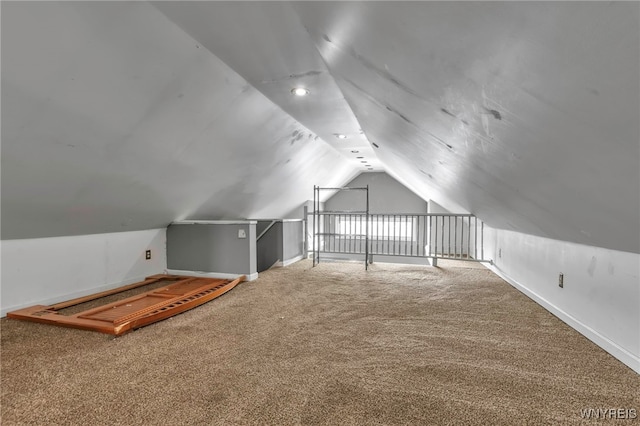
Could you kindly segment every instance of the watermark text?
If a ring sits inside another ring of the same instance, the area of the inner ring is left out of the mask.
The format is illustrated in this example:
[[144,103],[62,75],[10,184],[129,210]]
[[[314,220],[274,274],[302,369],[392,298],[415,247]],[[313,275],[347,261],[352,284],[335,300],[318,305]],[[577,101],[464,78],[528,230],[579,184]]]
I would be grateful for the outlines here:
[[583,419],[603,420],[608,419],[618,419],[623,420],[632,419],[636,419],[638,414],[636,408],[585,408],[580,410],[580,414]]

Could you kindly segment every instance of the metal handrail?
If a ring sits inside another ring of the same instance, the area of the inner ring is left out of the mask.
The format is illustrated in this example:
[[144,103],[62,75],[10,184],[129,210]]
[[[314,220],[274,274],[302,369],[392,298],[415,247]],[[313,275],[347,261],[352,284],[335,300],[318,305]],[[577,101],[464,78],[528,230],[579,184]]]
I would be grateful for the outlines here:
[[484,258],[484,223],[473,214],[439,213],[376,213],[372,214],[348,212],[322,211],[314,211],[314,255],[319,257],[320,253],[364,254],[366,259],[370,260],[370,255],[380,255],[422,257],[436,259],[452,259],[482,262],[493,262]]

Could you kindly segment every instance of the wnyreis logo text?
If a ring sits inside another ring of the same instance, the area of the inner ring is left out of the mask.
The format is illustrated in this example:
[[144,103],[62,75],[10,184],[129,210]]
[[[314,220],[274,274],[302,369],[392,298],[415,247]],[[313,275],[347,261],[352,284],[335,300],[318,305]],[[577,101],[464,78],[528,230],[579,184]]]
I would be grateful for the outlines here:
[[581,410],[581,417],[584,419],[592,419],[596,420],[609,419],[637,419],[637,410],[634,408],[586,408]]

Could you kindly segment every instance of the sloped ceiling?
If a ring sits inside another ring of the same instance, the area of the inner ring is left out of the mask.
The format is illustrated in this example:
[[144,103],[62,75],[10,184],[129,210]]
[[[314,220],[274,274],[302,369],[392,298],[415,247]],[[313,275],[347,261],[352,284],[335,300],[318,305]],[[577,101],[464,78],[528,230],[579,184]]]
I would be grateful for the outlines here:
[[9,239],[124,231],[168,226],[172,220],[259,217],[282,217],[312,197],[312,185],[326,182],[336,186],[358,174],[358,167],[275,104],[148,3],[98,2],[2,2],[2,239]]
[[476,214],[493,226],[574,242],[636,252],[640,251],[640,136],[639,3],[571,2],[412,2],[397,4],[389,2],[323,4],[315,2],[295,4],[296,10],[371,142],[379,144],[378,155],[387,168],[423,197],[431,195],[446,206],[456,204]]
[[[101,232],[159,226],[175,219],[282,215],[308,199],[312,184],[339,185],[365,169],[384,170],[425,199],[433,199],[449,209],[471,211],[493,226],[547,237],[625,251],[640,252],[640,5],[636,2],[284,2],[2,3],[2,238]],[[305,98],[294,98],[289,91],[300,84],[312,92]],[[349,135],[349,139],[336,140],[335,133]]]

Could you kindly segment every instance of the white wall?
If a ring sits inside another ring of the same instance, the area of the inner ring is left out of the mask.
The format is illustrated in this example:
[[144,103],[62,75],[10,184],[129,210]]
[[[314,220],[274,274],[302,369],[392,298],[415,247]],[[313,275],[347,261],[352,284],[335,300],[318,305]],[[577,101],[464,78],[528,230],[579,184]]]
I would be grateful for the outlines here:
[[[511,231],[493,229],[485,226],[485,254],[495,261],[490,268],[544,307],[640,374],[640,255],[628,252],[617,251],[528,235]],[[564,287],[560,289],[558,282],[560,272],[564,274]]]
[[[150,275],[164,272],[166,268],[166,229],[151,230],[78,236],[12,240],[3,240],[0,245],[1,275],[1,315],[5,316],[6,312],[37,304],[47,305],[139,281]],[[151,250],[152,260],[145,260],[145,250]]]

